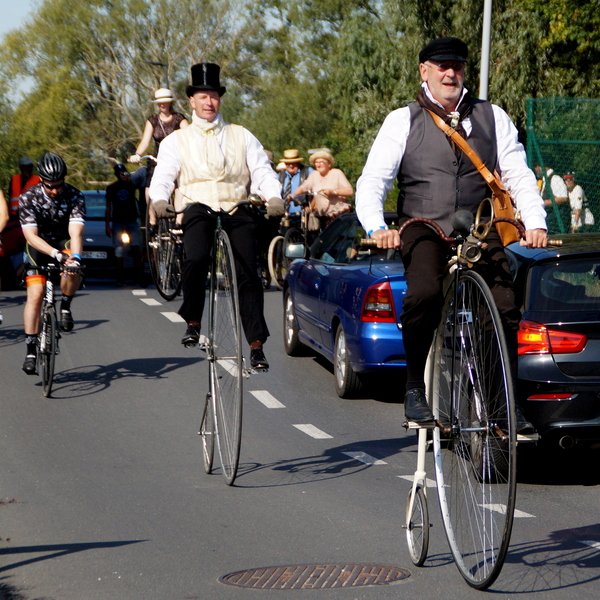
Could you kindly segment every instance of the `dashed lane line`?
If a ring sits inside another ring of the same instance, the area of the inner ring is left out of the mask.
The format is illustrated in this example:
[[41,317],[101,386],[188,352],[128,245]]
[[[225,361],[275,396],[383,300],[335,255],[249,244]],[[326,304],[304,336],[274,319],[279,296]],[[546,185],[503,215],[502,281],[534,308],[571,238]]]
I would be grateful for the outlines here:
[[134,296],[146,296],[147,294],[146,290],[136,289],[131,291]]
[[600,542],[596,541],[588,540],[581,540],[581,543],[585,545],[589,546],[596,549],[600,549]]
[[162,305],[162,303],[152,298],[140,298],[141,301],[150,306],[158,306]]
[[[506,514],[506,505],[500,504],[481,504],[482,507],[502,514]],[[514,518],[535,518],[535,516],[520,510],[514,509]]]
[[311,424],[293,424],[293,426],[301,431],[306,434],[315,439],[333,439],[333,436],[328,434]]
[[378,459],[364,452],[360,451],[358,452],[342,452],[343,454],[348,456],[353,459],[368,465],[386,465],[386,462],[380,459]]
[[269,392],[265,390],[251,390],[250,393],[265,406],[270,409],[285,408],[285,405],[279,401]]
[[162,312],[160,313],[164,316],[169,320],[174,323],[183,322],[185,322],[185,318],[184,320],[178,313],[174,312]]

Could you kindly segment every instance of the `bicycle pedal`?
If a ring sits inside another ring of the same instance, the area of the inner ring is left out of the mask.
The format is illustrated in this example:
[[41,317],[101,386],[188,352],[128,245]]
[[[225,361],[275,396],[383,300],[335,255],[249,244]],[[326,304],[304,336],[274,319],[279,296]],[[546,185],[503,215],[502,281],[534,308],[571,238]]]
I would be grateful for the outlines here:
[[269,371],[269,369],[267,368],[252,368],[249,370],[249,374],[256,374],[265,373]]
[[408,430],[421,429],[421,428],[432,429],[437,425],[437,421],[430,421],[419,423],[412,421],[404,421],[402,424],[403,427]]

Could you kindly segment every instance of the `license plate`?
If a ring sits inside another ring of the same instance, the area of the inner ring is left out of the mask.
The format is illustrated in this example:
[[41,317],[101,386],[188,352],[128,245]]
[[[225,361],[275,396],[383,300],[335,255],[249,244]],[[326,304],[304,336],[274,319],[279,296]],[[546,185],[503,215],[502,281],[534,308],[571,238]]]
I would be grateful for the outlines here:
[[107,252],[103,251],[83,251],[82,256],[82,258],[93,259],[106,259],[108,255],[107,256]]

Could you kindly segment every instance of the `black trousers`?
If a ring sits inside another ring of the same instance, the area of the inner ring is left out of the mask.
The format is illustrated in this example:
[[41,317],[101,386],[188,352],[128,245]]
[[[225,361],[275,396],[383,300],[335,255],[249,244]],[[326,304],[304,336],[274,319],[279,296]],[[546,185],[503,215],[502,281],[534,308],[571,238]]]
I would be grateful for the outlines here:
[[[257,223],[251,209],[245,206],[239,208],[235,214],[222,216],[223,226],[230,238],[234,255],[239,295],[241,320],[248,343],[256,341],[265,342],[269,334],[264,315],[264,297],[257,264]],[[202,204],[194,204],[184,213],[183,228],[183,241],[185,253],[182,282],[183,300],[179,313],[187,322],[194,321],[201,322],[204,308],[206,292],[206,281],[211,263],[211,253],[217,219]]]
[[[401,318],[407,365],[407,390],[416,387],[424,388],[424,372],[428,354],[434,333],[440,321],[443,304],[443,287],[444,270],[448,262],[449,252],[448,244],[442,241],[430,228],[423,224],[416,224],[408,227],[402,238],[403,244],[402,253],[408,289],[404,300]],[[521,314],[516,305],[511,273],[501,241],[494,227],[487,238],[488,248],[474,268],[484,279],[490,288],[502,318],[509,349],[513,377],[516,377],[517,355],[517,334]]]

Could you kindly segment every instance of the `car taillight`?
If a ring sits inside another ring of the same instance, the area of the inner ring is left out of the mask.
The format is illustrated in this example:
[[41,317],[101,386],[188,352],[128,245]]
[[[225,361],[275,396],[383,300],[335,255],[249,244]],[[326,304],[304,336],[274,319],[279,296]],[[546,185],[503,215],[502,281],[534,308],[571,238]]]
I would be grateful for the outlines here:
[[385,322],[387,323],[396,322],[396,317],[391,286],[388,281],[382,283],[373,285],[367,291],[363,305],[361,316],[361,321],[366,322]]
[[520,324],[518,334],[518,355],[537,354],[557,354],[576,353],[583,350],[587,342],[587,335],[576,333],[550,329],[543,325],[534,322],[523,320]]

